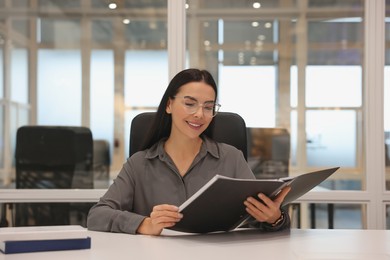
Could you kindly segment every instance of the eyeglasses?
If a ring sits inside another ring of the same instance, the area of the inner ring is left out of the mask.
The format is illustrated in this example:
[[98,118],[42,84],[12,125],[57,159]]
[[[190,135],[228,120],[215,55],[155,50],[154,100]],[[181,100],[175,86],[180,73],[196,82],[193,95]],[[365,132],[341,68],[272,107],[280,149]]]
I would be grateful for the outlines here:
[[182,105],[183,105],[185,109],[188,114],[195,114],[201,106],[202,108],[203,106],[203,112],[205,116],[214,117],[218,112],[221,105],[216,103],[213,101],[208,101],[201,104],[194,97],[188,96],[174,96],[174,98],[181,98]]

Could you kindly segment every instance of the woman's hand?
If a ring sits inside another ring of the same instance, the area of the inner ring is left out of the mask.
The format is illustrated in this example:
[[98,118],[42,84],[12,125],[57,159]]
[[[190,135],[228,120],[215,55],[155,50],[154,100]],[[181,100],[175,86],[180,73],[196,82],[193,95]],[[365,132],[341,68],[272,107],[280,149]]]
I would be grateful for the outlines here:
[[161,204],[163,205],[158,205],[153,207],[153,211],[151,212],[150,217],[145,218],[137,230],[137,233],[141,234],[152,235],[160,235],[163,229],[173,226],[182,219],[182,214],[178,212],[180,210],[177,206],[165,204]]
[[259,222],[266,222],[272,224],[276,222],[280,217],[281,213],[280,207],[284,199],[290,190],[290,187],[285,187],[277,196],[273,201],[268,197],[261,193],[257,195],[262,202],[252,197],[247,198],[247,199],[244,203],[246,207],[246,211]]

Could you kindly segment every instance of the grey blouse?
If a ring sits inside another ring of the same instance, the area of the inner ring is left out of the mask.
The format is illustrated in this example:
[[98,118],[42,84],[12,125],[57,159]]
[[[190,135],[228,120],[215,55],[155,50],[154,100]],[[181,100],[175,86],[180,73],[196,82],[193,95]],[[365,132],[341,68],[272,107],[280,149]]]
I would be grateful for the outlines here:
[[[136,153],[126,161],[114,182],[97,204],[92,207],[88,215],[87,226],[89,230],[116,232],[135,234],[143,219],[150,215],[154,206],[160,204],[169,204],[179,206],[217,174],[238,178],[255,179],[254,175],[245,160],[241,151],[230,145],[215,142],[207,137],[202,137],[203,141],[200,151],[189,168],[186,174],[182,177],[171,159],[164,149],[165,140],[160,141],[149,149]],[[257,223],[257,227],[268,230],[278,230],[289,226],[288,214],[284,213],[284,221],[277,228],[265,223]]]

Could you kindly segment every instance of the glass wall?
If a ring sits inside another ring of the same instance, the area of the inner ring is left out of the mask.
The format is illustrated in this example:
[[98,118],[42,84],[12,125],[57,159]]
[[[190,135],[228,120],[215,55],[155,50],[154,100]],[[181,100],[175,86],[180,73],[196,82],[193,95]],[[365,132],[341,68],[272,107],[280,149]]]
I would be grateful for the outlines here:
[[[79,50],[64,50],[42,49],[38,51],[38,64],[37,68],[38,72],[37,83],[38,102],[37,113],[37,124],[42,125],[69,125],[80,126],[81,124],[81,67],[81,54]],[[52,64],[58,64],[55,66]]]
[[[111,145],[114,141],[114,97],[114,50],[91,50],[90,81],[90,110],[91,112],[90,127],[93,133],[93,138],[96,140],[107,140]],[[110,151],[112,152],[112,145]]]
[[[115,2],[100,0],[83,1],[77,0],[64,1],[52,0],[27,1],[0,1],[0,149],[0,187],[11,188],[15,187],[15,157],[16,134],[19,127],[25,125],[84,126],[91,129],[95,147],[102,142],[108,142],[109,157],[107,161],[112,174],[105,175],[106,182],[95,181],[95,188],[107,188],[110,179],[114,178],[128,155],[128,140],[131,120],[135,114],[147,110],[155,110],[168,83],[167,26],[167,0],[151,1],[130,0]],[[79,218],[72,216],[72,223],[85,220],[85,214]],[[65,204],[73,209],[78,209],[77,205]]]
[[[338,204],[316,203],[310,203],[304,206],[311,210],[302,211],[298,211],[297,205],[293,205],[291,213],[292,226],[297,227],[301,227],[302,224],[309,228],[318,229],[363,229],[366,221],[367,216],[366,209],[366,205],[352,204]],[[305,204],[302,203],[301,206]]]
[[[362,134],[364,123],[362,112],[363,98],[363,19],[364,1],[223,1],[187,0],[187,7],[187,39],[187,67],[204,67],[211,71],[219,85],[219,101],[222,105],[221,110],[239,113],[244,119],[249,128],[284,128],[290,133],[291,154],[288,175],[294,175],[323,168],[339,166],[340,170],[330,179],[322,183],[319,190],[365,190],[363,162],[364,155]],[[361,228],[363,225],[361,220],[362,210],[360,206],[344,205],[335,207],[334,215],[336,227],[343,227],[339,212],[350,209],[356,216],[356,223],[350,228]],[[263,159],[264,168],[278,169],[276,145],[271,148],[274,158]],[[309,210],[313,211],[315,204]]]
[[[364,187],[361,161],[363,157],[362,142],[362,107],[363,93],[362,89],[363,15],[363,1],[261,1],[257,2],[237,1],[217,1],[187,0],[187,31],[192,32],[187,35],[188,67],[205,67],[212,72],[219,85],[219,100],[222,105],[221,110],[235,112],[243,116],[248,126],[255,128],[286,128],[291,135],[291,163],[290,175],[325,167],[342,167],[326,187],[330,189],[360,189]],[[342,7],[344,12],[332,12]],[[286,8],[284,13],[279,12],[280,8]]]

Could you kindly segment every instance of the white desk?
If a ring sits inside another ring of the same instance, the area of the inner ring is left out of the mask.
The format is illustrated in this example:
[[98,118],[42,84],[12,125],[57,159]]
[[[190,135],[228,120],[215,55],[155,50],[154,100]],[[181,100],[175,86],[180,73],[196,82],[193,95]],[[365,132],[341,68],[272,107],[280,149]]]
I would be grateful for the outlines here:
[[181,235],[171,232],[164,232],[165,235],[159,237],[95,232],[89,232],[92,239],[92,248],[88,250],[63,251],[36,253],[5,255],[0,253],[0,260],[26,259],[31,260],[63,260],[93,259],[110,260],[130,259],[139,260],[146,259],[171,260],[182,259],[186,260],[193,259],[237,259],[241,260],[258,259],[269,259],[274,260],[281,259],[318,260],[343,259],[354,260],[358,259],[381,260],[390,259],[390,230],[298,230],[294,229],[290,231],[273,233],[260,233],[256,230],[203,235]]

